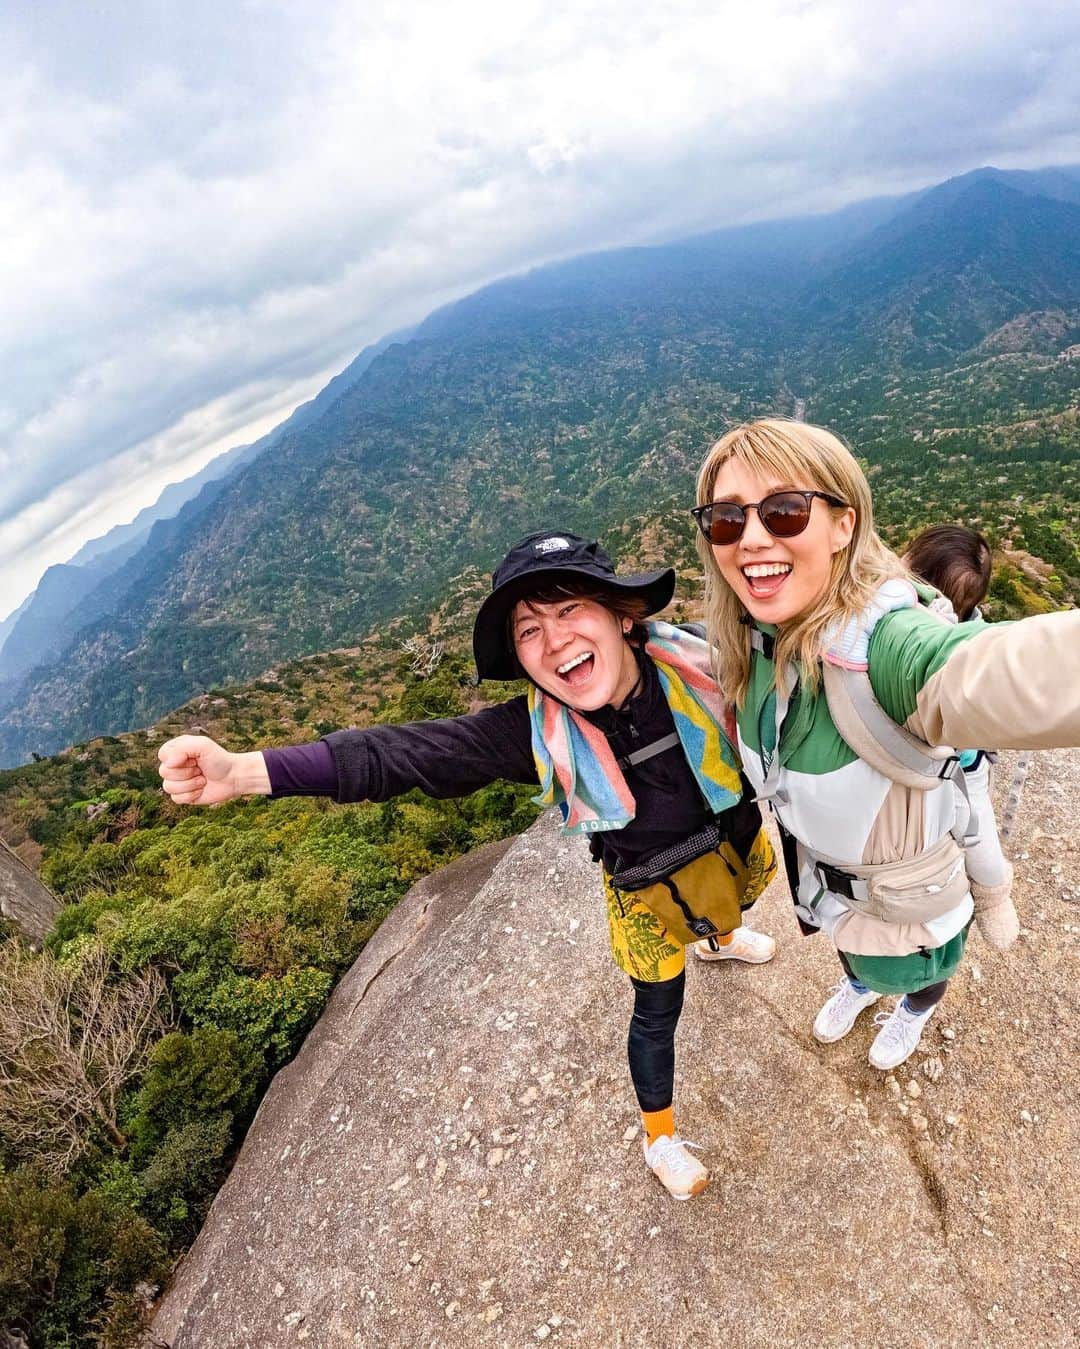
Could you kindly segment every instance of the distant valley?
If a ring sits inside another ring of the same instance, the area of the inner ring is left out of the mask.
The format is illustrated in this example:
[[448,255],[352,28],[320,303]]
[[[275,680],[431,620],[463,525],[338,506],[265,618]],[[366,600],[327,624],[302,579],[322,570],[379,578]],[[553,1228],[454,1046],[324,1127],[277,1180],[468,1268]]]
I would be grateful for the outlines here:
[[545,522],[604,534],[623,556],[691,562],[691,539],[685,516],[697,464],[711,439],[730,422],[766,411],[800,415],[838,429],[869,462],[881,524],[893,543],[929,520],[962,519],[991,532],[998,547],[997,599],[1004,613],[1074,603],[1080,587],[1080,170],[1017,174],[984,170],[903,200],[867,203],[830,216],[725,231],[669,245],[588,256],[491,286],[365,354],[339,383],[266,439],[259,452],[187,503],[61,613],[43,606],[50,587],[12,627],[0,659],[0,765],[13,765],[95,736],[147,725],[203,689],[252,679],[278,661],[354,644],[366,634],[423,629],[446,596],[479,593],[491,563],[514,535]]

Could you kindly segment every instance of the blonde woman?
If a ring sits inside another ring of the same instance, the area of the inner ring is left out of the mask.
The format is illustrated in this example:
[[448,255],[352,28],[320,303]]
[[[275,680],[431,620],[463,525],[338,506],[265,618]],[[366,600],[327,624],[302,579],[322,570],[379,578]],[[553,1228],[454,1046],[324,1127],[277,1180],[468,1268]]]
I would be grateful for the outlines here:
[[[817,1015],[812,1032],[823,1043],[841,1039],[863,1010],[887,994],[900,995],[892,1013],[879,1013],[869,1061],[880,1069],[893,1068],[911,1054],[960,961],[975,907],[964,868],[960,837],[970,822],[958,819],[948,754],[935,747],[1037,748],[1080,744],[1080,612],[1051,614],[1012,624],[948,624],[927,607],[903,565],[874,531],[871,496],[865,476],[850,451],[829,430],[770,418],[736,427],[713,445],[699,474],[695,514],[707,583],[708,620],[719,684],[736,703],[739,745],[745,771],[761,799],[769,800],[781,828],[797,913],[805,932],[823,929],[833,938],[845,976]],[[876,757],[844,718],[846,738],[836,729],[838,699],[831,693],[839,679],[864,678],[881,709],[941,763],[941,775],[907,786],[867,760]],[[978,924],[992,941],[1011,924],[1008,894],[982,894]]]

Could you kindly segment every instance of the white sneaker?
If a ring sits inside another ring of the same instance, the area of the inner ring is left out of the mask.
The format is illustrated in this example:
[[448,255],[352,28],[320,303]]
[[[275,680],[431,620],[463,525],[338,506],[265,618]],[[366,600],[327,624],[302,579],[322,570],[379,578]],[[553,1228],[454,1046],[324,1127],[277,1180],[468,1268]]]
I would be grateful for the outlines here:
[[850,1031],[861,1011],[879,1000],[882,995],[871,989],[859,993],[846,978],[840,983],[832,987],[832,995],[821,1008],[813,1024],[812,1033],[819,1042],[832,1043],[842,1038]]
[[686,1148],[698,1146],[692,1143],[685,1143],[677,1133],[673,1136],[661,1135],[649,1146],[643,1138],[643,1152],[645,1162],[672,1196],[679,1201],[687,1200],[705,1189],[709,1180],[709,1175],[702,1163],[688,1152]]
[[874,1019],[874,1024],[881,1027],[869,1050],[869,1062],[875,1067],[882,1070],[892,1069],[904,1062],[914,1051],[920,1040],[924,1026],[935,1009],[932,1005],[926,1012],[918,1013],[905,1010],[902,998],[892,1012],[879,1012]]
[[713,946],[708,938],[694,943],[694,952],[698,959],[708,962],[728,960],[737,960],[752,964],[766,963],[774,957],[776,946],[774,939],[745,926],[741,926],[733,931],[731,941],[723,945]]

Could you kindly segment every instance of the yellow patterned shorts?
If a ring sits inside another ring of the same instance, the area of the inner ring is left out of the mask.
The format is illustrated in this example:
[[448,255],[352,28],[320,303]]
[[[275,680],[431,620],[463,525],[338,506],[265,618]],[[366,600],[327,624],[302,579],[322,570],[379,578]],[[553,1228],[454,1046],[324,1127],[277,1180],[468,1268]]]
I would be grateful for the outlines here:
[[[685,947],[669,934],[662,922],[645,904],[624,892],[616,892],[606,871],[603,878],[612,954],[616,964],[626,974],[643,982],[661,982],[675,977],[685,969]],[[762,828],[756,837],[747,860],[748,878],[745,891],[740,898],[740,907],[746,909],[760,896],[776,873],[776,862],[768,836]],[[737,917],[733,916],[733,926],[737,924]]]

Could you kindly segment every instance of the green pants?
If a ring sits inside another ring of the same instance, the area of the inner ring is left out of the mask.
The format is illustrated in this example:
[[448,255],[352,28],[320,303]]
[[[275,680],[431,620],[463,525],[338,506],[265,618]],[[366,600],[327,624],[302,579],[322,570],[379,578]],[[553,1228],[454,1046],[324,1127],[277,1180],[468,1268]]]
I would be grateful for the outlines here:
[[970,924],[941,947],[905,956],[869,956],[843,953],[857,981],[878,992],[893,995],[915,993],[930,985],[950,979],[960,965]]

